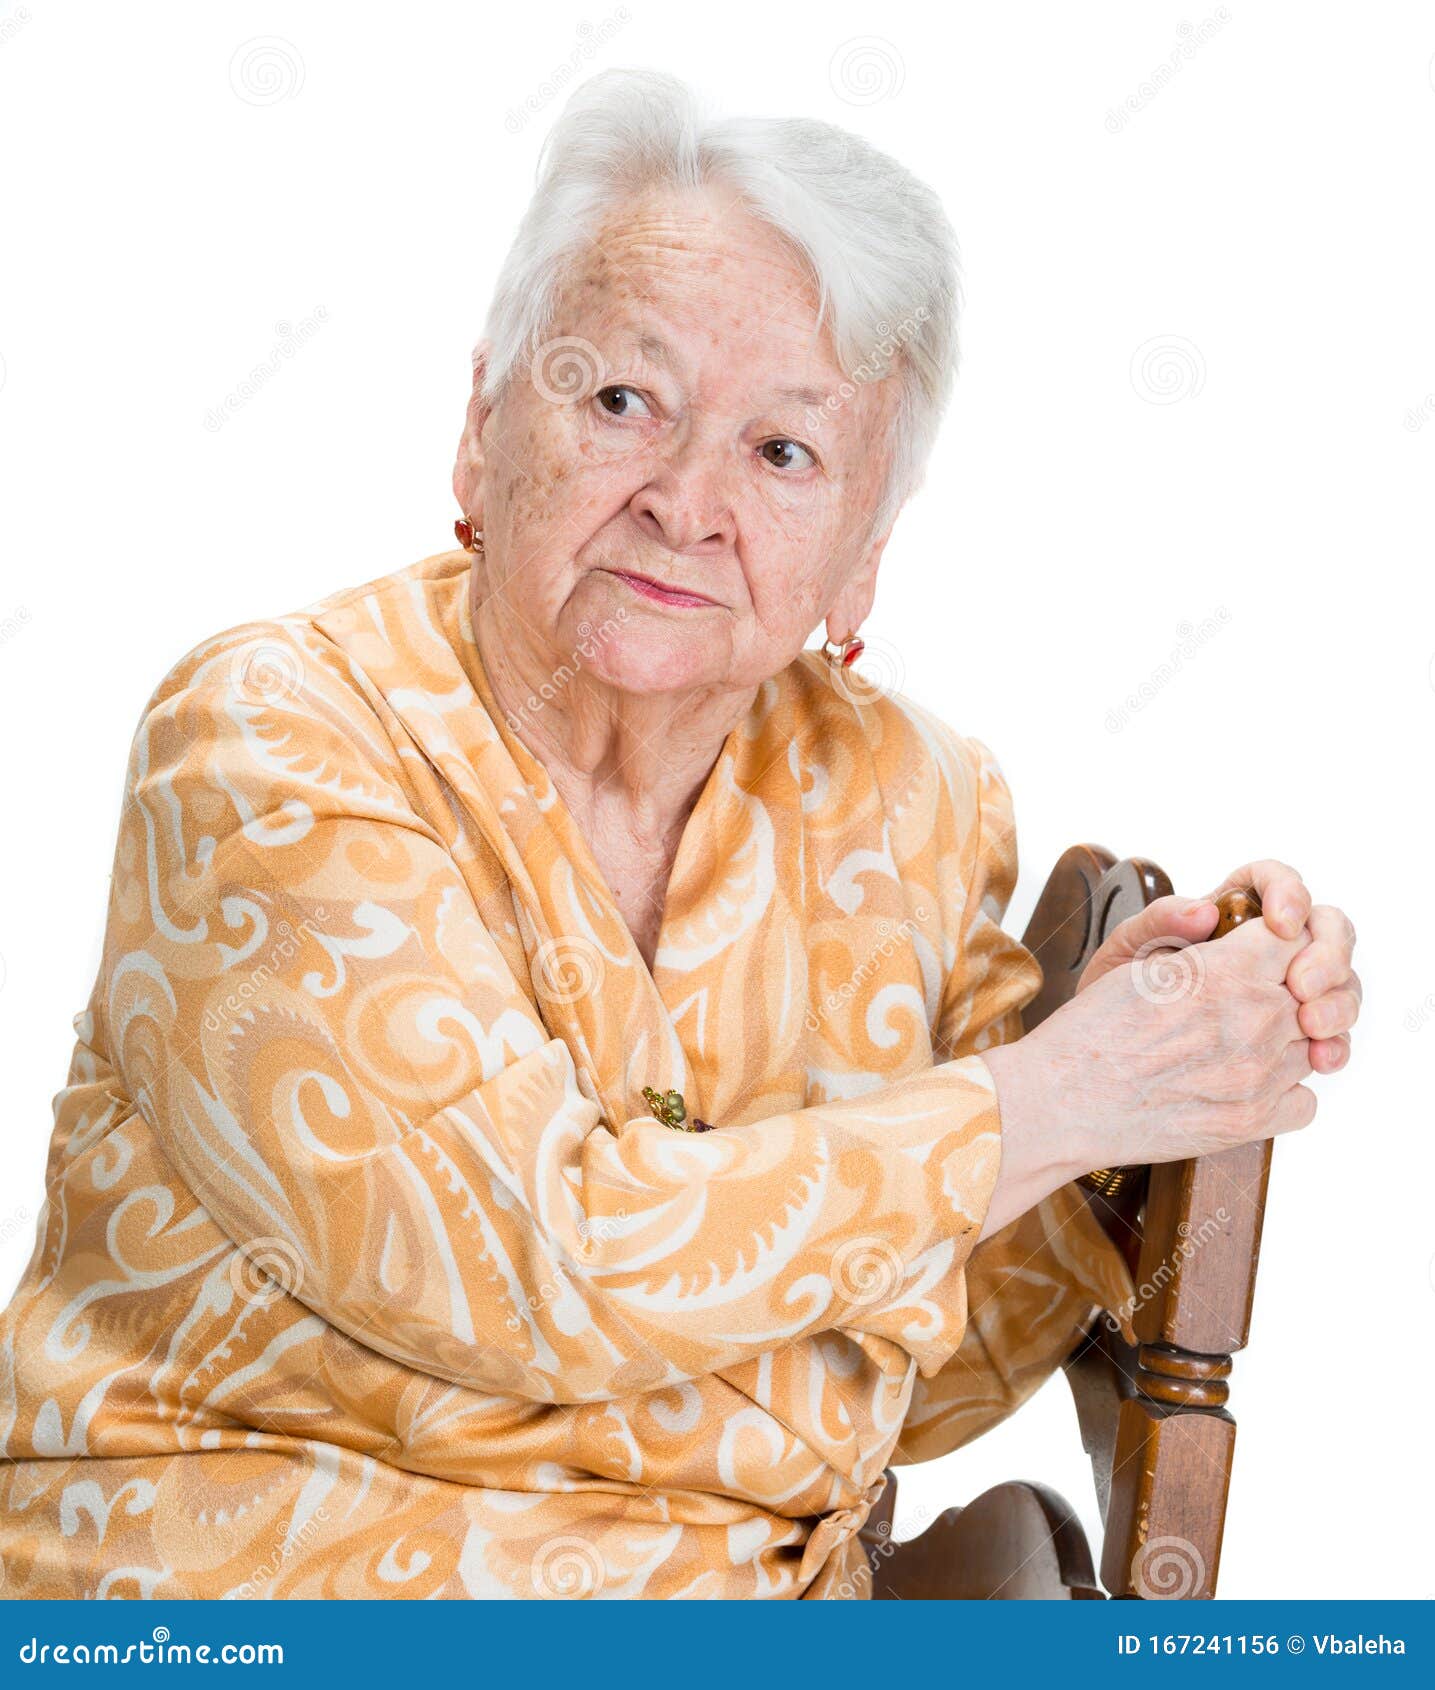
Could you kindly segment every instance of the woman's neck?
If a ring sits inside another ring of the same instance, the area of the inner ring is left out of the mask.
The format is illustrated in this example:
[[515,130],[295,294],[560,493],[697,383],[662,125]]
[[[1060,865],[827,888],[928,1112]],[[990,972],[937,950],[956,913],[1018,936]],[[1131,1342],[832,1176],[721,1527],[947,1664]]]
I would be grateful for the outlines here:
[[610,834],[615,824],[641,848],[657,853],[673,849],[731,730],[750,711],[757,688],[698,690],[637,695],[614,687],[574,660],[573,654],[540,648],[528,626],[506,614],[498,594],[473,605],[473,623],[480,659],[499,708],[522,743],[542,763],[577,820],[605,818],[602,831]]

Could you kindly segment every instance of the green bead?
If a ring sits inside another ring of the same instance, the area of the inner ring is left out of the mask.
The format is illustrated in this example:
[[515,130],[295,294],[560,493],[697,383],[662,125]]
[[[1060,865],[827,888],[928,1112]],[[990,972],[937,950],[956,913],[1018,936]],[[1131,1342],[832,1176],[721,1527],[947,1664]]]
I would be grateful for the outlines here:
[[686,1115],[685,1102],[681,1093],[674,1090],[667,1093],[663,1101],[668,1114],[677,1122],[683,1121]]

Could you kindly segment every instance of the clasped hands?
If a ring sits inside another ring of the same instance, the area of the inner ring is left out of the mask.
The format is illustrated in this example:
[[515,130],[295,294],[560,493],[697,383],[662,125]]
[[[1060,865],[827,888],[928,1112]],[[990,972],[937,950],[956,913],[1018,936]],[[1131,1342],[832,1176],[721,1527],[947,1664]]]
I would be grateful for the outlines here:
[[[1334,1073],[1346,1064],[1363,991],[1352,965],[1355,929],[1340,908],[1315,904],[1299,873],[1284,862],[1265,860],[1242,865],[1205,898],[1163,897],[1116,927],[1088,962],[1074,998],[1019,1041],[982,1053],[995,1081],[1004,1137],[1001,1177],[983,1237],[1063,1183],[1092,1168],[1184,1160],[1304,1127],[1317,1111],[1309,1075]],[[1217,896],[1234,887],[1253,887],[1260,895],[1263,914],[1213,941]]]

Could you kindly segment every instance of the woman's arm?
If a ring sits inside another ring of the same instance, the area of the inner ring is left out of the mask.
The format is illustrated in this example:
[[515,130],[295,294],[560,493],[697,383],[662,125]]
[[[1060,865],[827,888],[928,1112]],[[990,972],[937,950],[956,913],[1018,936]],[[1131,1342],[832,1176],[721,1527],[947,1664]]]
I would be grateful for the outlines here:
[[989,1074],[976,1055],[940,1063],[880,1091],[698,1136],[675,1132],[644,1116],[613,1123],[579,1087],[567,1046],[550,1037],[506,963],[448,846],[410,803],[378,716],[362,703],[338,653],[304,630],[265,634],[303,683],[255,703],[234,680],[235,653],[221,641],[195,655],[162,687],[136,736],[102,977],[104,1033],[138,1108],[199,1199],[239,1246],[292,1262],[292,1293],[339,1328],[379,1351],[448,1380],[538,1400],[604,1400],[714,1371],[828,1328],[888,1338],[934,1372],[960,1343],[966,1311],[963,1271],[997,1176],[1000,1124]]

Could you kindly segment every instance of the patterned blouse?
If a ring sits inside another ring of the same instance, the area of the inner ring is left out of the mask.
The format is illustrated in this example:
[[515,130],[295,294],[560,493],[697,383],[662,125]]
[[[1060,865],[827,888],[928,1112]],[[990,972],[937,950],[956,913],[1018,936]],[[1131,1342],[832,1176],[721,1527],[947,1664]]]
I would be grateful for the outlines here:
[[[888,1465],[943,1454],[1008,1414],[1056,1368],[1097,1308],[1125,1305],[1131,1277],[1073,1185],[977,1246],[1000,1160],[1000,1118],[982,1050],[1016,1035],[1040,967],[999,925],[1018,872],[1010,795],[990,752],[899,696],[852,697],[815,652],[770,679],[725,743],[681,838],[651,970],[558,792],[495,703],[472,637],[467,553],[447,552],[298,614],[230,631],[190,652],[161,683],[140,720],[129,768],[100,970],[56,1109],[36,1250],[0,1326],[0,1596],[829,1597],[870,1593],[858,1537]],[[712,1132],[674,1131],[642,1098],[675,1090]]]

